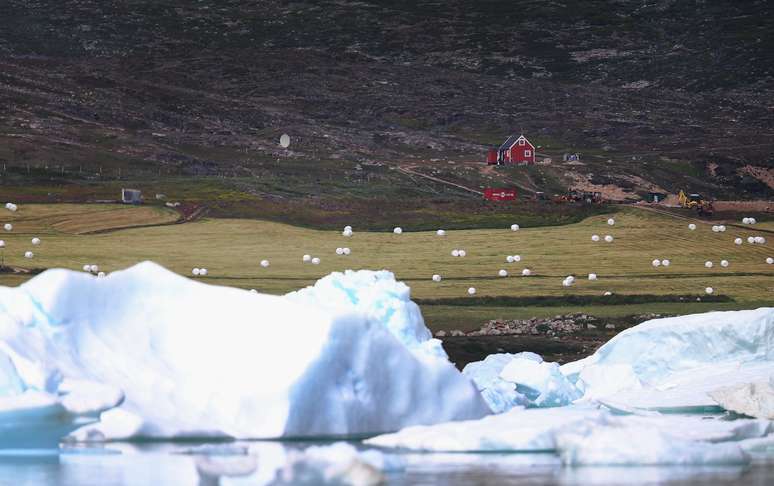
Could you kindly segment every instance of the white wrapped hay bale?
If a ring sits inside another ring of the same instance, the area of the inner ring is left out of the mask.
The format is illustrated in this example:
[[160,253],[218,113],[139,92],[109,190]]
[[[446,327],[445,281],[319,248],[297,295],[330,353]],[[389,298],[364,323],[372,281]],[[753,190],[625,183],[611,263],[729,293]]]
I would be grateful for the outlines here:
[[719,231],[721,232],[725,232],[726,230],[726,226],[724,225],[719,225]]
[[436,231],[437,236],[444,236],[446,235],[446,231],[442,229],[440,229]]
[[761,236],[756,236],[755,239],[755,243],[758,244],[765,244],[766,242],[765,238]]
[[312,258],[311,263],[314,265],[319,265],[321,260],[317,257],[313,257],[315,258]]
[[671,263],[672,262],[668,259],[664,259],[661,261],[661,265],[664,267],[668,267]]
[[727,267],[729,266],[729,262],[726,260],[721,260],[720,265],[723,267]]
[[696,230],[697,227],[696,224],[692,223],[691,222],[688,226],[689,230],[693,231]]
[[32,251],[27,251],[24,253],[24,257],[28,259],[30,259],[34,257],[34,255]]
[[435,274],[432,276],[432,280],[435,282],[440,282],[442,279],[441,275],[437,274]]
[[755,238],[756,237],[750,236],[747,238],[747,242],[750,244],[755,244],[756,241]]
[[4,240],[0,240],[0,249],[4,248],[6,245]]
[[345,229],[342,233],[343,236],[346,237],[351,237],[353,233],[352,230],[347,230]]
[[597,242],[601,240],[600,239],[599,235],[595,234],[594,233],[591,237],[591,239],[593,242]]
[[606,235],[604,238],[605,241],[609,243],[614,241],[614,239],[612,235]]
[[395,227],[393,231],[393,233],[399,235],[403,233],[403,229],[400,227]]
[[712,226],[712,231],[714,232],[718,232],[720,231],[719,226],[715,225]]
[[311,262],[312,258],[311,255],[305,254],[302,258],[302,262],[305,263]]
[[749,219],[748,217],[744,217],[742,220],[743,224],[751,224],[749,223]]
[[335,253],[338,255],[343,255],[343,248],[339,248],[341,247],[337,248],[336,247]]
[[706,261],[704,265],[708,269],[713,267],[713,262],[711,261]]
[[498,276],[501,277],[506,277],[508,276],[508,272],[504,269],[500,269],[498,273]]
[[743,242],[742,238],[737,237],[736,239],[735,237],[734,243],[737,245],[742,245],[743,243]]
[[195,276],[199,276],[200,274],[200,269],[198,268],[193,268],[192,271],[192,275]]
[[[208,272],[207,268],[201,268],[200,271],[200,276],[207,276]],[[101,271],[100,273],[102,273]]]
[[611,296],[612,294],[612,292],[611,291],[607,291],[602,295],[607,296]]
[[514,259],[512,255],[508,255],[506,258],[507,263],[514,263]]
[[522,275],[525,276],[530,276],[531,274],[531,270],[527,268],[526,268],[522,270]]
[[261,261],[260,264],[261,267],[266,268],[270,266],[270,264],[269,260],[265,260],[265,259]]
[[513,255],[513,261],[516,262],[520,262],[522,258],[521,257],[520,255]]
[[765,261],[766,261],[767,264],[774,264],[774,258],[770,257],[767,257]]
[[84,272],[90,272],[91,270],[91,266],[90,264],[86,264],[85,266],[84,264],[82,268]]
[[4,230],[9,232],[12,231],[13,227],[14,226],[10,223],[6,223],[5,225],[4,223]]
[[714,293],[714,289],[711,287],[706,287],[705,289],[705,293],[709,295],[713,294]]
[[98,273],[99,271],[99,266],[95,264],[91,264],[93,265],[90,265],[90,271],[93,273]]
[[469,295],[475,295],[476,293],[476,288],[474,287],[469,287],[467,291]]
[[661,262],[662,263],[659,259],[655,259],[651,262],[653,267],[657,267],[661,266]]
[[31,240],[32,245],[37,246],[41,244],[41,239],[37,237],[33,237]]
[[588,280],[592,281],[596,281],[598,277],[597,278],[597,274],[593,273],[590,273],[588,276]]
[[344,232],[350,232],[350,234],[353,230],[352,226],[348,225],[344,227]]
[[518,231],[520,228],[521,227],[517,224],[512,224],[510,228],[512,232],[513,231]]
[[454,257],[459,257],[459,250],[457,249],[453,249],[451,252],[451,256]]
[[607,224],[611,226],[615,225],[615,220],[613,218],[609,218],[607,221]]
[[465,257],[466,255],[466,251],[462,249],[461,248],[458,252],[458,256],[461,257]]
[[343,249],[343,253],[346,257],[347,256],[351,254],[351,249],[347,247],[344,247]]

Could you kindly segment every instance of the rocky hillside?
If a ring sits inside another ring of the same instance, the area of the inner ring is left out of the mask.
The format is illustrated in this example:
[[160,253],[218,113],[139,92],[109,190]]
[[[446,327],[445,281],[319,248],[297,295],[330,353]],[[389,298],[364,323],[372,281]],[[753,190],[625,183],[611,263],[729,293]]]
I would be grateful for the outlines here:
[[[417,183],[387,169],[401,163],[474,188],[492,184],[515,184],[526,190],[558,191],[567,187],[612,188],[629,198],[650,190],[674,191],[684,188],[727,199],[774,198],[774,6],[766,0],[594,0],[575,2],[542,0],[346,1],[303,2],[215,0],[185,2],[166,0],[5,0],[0,6],[0,160],[4,185],[40,181],[53,184],[130,178],[134,181],[207,176],[218,177],[226,186],[261,197],[347,196],[369,199],[372,190],[349,191],[340,181],[354,181],[385,195]],[[484,150],[516,130],[526,133],[552,162],[538,169],[481,171]],[[435,187],[417,190],[416,197],[474,197],[467,192]],[[580,163],[561,164],[562,153],[581,152]],[[281,149],[276,141],[283,132],[292,136],[290,149]]]

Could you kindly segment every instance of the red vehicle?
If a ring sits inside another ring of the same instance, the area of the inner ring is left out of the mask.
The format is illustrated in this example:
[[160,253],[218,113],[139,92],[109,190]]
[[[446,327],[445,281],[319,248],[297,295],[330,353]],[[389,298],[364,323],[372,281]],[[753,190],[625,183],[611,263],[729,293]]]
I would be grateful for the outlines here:
[[484,195],[485,199],[493,201],[508,201],[515,200],[517,196],[517,193],[515,189],[497,188],[486,188],[484,191]]

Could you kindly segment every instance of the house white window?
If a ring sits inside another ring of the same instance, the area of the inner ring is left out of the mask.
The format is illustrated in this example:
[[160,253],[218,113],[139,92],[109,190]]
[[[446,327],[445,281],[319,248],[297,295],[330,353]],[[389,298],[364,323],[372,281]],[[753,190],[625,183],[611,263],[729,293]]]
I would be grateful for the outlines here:
[[523,146],[525,145],[525,141],[524,139],[520,139],[519,141],[518,139],[518,144],[519,146]]
[[531,150],[525,150],[524,152],[524,156],[527,157],[531,157],[532,155],[532,154]]

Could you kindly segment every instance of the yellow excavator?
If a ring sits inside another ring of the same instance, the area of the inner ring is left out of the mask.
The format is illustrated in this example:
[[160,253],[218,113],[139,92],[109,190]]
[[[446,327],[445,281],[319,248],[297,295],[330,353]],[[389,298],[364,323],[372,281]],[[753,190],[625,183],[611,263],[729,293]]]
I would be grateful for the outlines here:
[[712,202],[703,198],[700,194],[696,193],[686,194],[682,189],[679,193],[678,198],[680,206],[697,211],[700,216],[712,216],[714,213],[714,208]]

